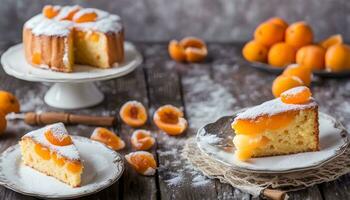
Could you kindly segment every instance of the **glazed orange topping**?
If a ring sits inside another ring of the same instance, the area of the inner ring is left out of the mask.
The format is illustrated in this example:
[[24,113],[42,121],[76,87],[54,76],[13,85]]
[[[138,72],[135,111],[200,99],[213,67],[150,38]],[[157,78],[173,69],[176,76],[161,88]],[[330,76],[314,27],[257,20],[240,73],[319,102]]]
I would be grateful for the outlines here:
[[37,65],[41,64],[41,53],[35,52],[37,53],[33,53],[32,58],[32,63]]
[[300,86],[300,87],[293,88],[282,93],[280,97],[281,97],[282,102],[289,104],[303,104],[309,102],[310,98],[312,95],[312,94],[309,88],[304,86]]
[[145,108],[140,102],[134,101],[128,101],[121,107],[120,112],[120,116],[123,121],[124,122],[129,125],[133,127],[139,127],[145,124],[147,120],[147,113]]
[[156,162],[152,154],[144,151],[140,151],[138,152],[134,152],[129,154],[125,156],[129,164],[139,173],[143,175],[153,175],[151,174],[146,174],[149,169],[149,168],[154,169],[158,168],[157,167]]
[[35,148],[34,146],[35,151],[42,159],[46,160],[50,160],[51,156],[50,151],[48,148],[44,147],[43,146],[39,144],[35,144]]
[[67,164],[67,168],[70,172],[74,173],[78,173],[81,172],[82,169],[82,165],[78,162],[73,162],[69,161]]
[[65,159],[56,153],[53,153],[52,155],[52,159],[57,166],[62,167],[65,163]]
[[80,16],[77,18],[74,17],[74,22],[79,23],[92,22],[96,21],[97,17],[97,14],[95,12],[91,12],[89,13],[85,13]]
[[90,138],[93,140],[95,140],[101,142],[105,144],[114,150],[120,150],[124,148],[125,146],[125,145],[124,141],[113,132],[105,128],[99,127],[97,128],[96,128],[94,132],[91,136]]
[[54,134],[51,130],[47,130],[45,133],[45,136],[48,141],[52,144],[58,146],[64,146],[71,145],[73,143],[71,138],[68,134],[60,135],[58,136]]
[[58,14],[60,10],[59,7],[55,7],[51,5],[47,5],[43,8],[42,12],[45,17],[50,18],[50,19],[54,17]]
[[137,150],[147,150],[151,148],[154,144],[155,143],[155,139],[154,139],[149,131],[143,130],[139,129],[141,130],[135,130],[132,135],[131,139],[131,143],[133,147]]
[[66,13],[66,16],[64,16],[59,20],[67,20],[72,21],[74,16],[81,8],[82,7],[76,6],[73,7],[69,10],[70,11]]
[[241,119],[235,120],[235,121],[232,125],[232,127],[235,131],[236,134],[253,135],[251,136],[257,135],[267,130],[275,130],[288,126],[289,123],[294,119],[295,113],[293,112],[286,112],[288,113],[283,113],[270,116],[265,115],[261,116],[256,119],[252,120],[248,119]]
[[166,105],[159,108],[158,109],[155,113],[153,118],[154,122],[158,128],[159,128],[170,135],[178,135],[184,132],[187,127],[187,120],[183,118],[183,112],[179,109],[171,105]]
[[172,59],[179,62],[187,61],[188,62],[200,62],[204,60],[207,55],[208,54],[206,45],[203,40],[193,37],[188,37],[184,38],[179,42],[175,40],[170,41],[168,48],[169,54]]

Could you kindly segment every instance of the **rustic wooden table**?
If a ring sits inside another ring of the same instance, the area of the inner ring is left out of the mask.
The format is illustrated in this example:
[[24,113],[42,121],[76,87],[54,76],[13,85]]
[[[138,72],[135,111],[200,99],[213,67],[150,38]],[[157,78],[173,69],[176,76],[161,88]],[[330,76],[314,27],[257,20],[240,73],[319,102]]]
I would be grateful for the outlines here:
[[[196,134],[196,130],[205,124],[242,107],[251,106],[273,98],[270,90],[271,84],[275,76],[267,73],[258,71],[247,66],[241,66],[236,63],[242,46],[234,44],[209,44],[210,55],[206,62],[199,64],[179,64],[169,59],[166,43],[136,43],[138,48],[144,56],[144,62],[136,71],[122,78],[101,82],[99,86],[105,95],[105,100],[99,105],[91,108],[71,111],[75,113],[101,115],[118,115],[118,111],[122,104],[129,100],[136,100],[140,101],[149,108],[150,117],[156,108],[165,104],[172,104],[183,108],[189,123],[189,128],[183,136],[177,137],[169,137],[157,129],[150,120],[146,128],[151,129],[157,140],[156,146],[151,150],[157,159],[159,168],[157,174],[152,177],[146,177],[136,174],[130,167],[126,167],[124,174],[118,182],[106,189],[96,194],[83,198],[86,199],[252,199],[250,195],[218,181],[205,178],[201,173],[193,169],[189,163],[181,157],[181,151],[186,139]],[[320,110],[329,113],[341,120],[348,129],[350,128],[350,79],[315,79],[312,88],[314,95],[320,104]],[[62,111],[47,106],[43,101],[43,95],[50,85],[45,83],[35,83],[18,80],[5,74],[1,67],[0,72],[0,89],[14,92],[20,100],[22,107],[22,111]],[[335,181],[319,185],[300,191],[290,193],[291,199],[350,199],[350,176],[346,175]],[[16,143],[23,134],[36,128],[24,124],[18,121],[10,122],[6,134],[0,136],[0,152]],[[120,153],[124,154],[131,151],[129,139],[133,129],[119,122],[113,129],[126,141],[128,147]],[[35,199],[17,193],[0,186],[0,199]],[[89,137],[94,127],[78,125],[68,127],[70,133]],[[0,54],[4,52],[11,44],[5,43],[1,44]]]

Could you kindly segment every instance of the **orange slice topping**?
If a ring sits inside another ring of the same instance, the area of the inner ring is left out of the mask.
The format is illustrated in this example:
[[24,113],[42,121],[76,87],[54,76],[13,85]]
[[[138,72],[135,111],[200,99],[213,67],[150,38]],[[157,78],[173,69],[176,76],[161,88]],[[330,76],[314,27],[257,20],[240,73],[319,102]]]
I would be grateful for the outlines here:
[[150,131],[139,129],[140,130],[135,130],[132,135],[131,139],[131,143],[133,147],[137,150],[147,150],[151,148],[154,144],[155,143],[155,139],[152,136]]
[[120,112],[120,116],[123,121],[127,124],[133,127],[139,127],[145,124],[147,120],[147,113],[145,108],[140,102],[136,101],[128,101],[121,107]]
[[67,20],[72,21],[74,16],[75,16],[75,14],[82,8],[79,6],[72,6],[74,7],[66,8],[61,9],[61,13],[59,13],[59,20]]
[[70,172],[74,173],[78,173],[81,172],[82,168],[82,166],[80,162],[73,162],[75,161],[71,162],[71,161],[67,163],[67,168]]
[[153,155],[151,153],[144,151],[140,151],[136,152],[133,152],[126,155],[125,156],[126,159],[129,164],[139,173],[143,175],[153,175],[155,174],[155,170],[157,167],[156,162]]
[[73,21],[77,23],[93,22],[96,21],[97,17],[97,14],[94,12],[85,12],[82,14],[80,16],[78,12],[78,14],[74,16]]
[[303,104],[309,102],[310,98],[312,95],[312,94],[309,88],[304,86],[300,86],[288,90],[282,93],[280,97],[281,97],[281,101],[288,104]]
[[56,132],[50,129],[46,131],[45,134],[46,139],[52,144],[58,146],[64,146],[71,145],[73,143],[71,137],[67,134],[59,132]]
[[62,167],[65,163],[65,159],[56,153],[53,153],[52,155],[52,159],[57,166]]
[[124,148],[125,146],[125,142],[113,132],[105,128],[99,127],[97,128],[96,128],[90,138],[91,139],[103,143],[114,150],[120,150]]
[[187,126],[187,121],[184,117],[183,119],[184,114],[183,113],[180,109],[175,107],[171,105],[165,105],[159,108],[158,108],[153,117],[154,122],[158,128],[170,135],[179,135],[183,133],[186,130]]
[[42,12],[44,16],[50,19],[53,18],[58,15],[59,11],[60,11],[60,7],[58,6],[47,5],[43,8]]
[[260,116],[258,118],[254,119],[239,119],[234,121],[232,125],[232,127],[235,131],[236,134],[241,134],[255,136],[267,130],[276,130],[287,126],[293,119],[296,113],[292,112],[287,112],[289,113],[282,113],[270,116],[266,115]]
[[36,153],[44,160],[50,160],[51,156],[50,151],[49,149],[39,144],[35,144],[35,147],[34,148]]

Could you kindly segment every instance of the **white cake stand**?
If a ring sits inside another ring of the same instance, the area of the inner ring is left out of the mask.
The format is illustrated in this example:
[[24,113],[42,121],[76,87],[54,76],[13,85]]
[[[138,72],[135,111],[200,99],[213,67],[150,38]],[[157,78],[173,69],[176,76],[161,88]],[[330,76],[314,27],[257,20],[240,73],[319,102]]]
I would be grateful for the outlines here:
[[47,92],[44,99],[47,104],[53,107],[64,109],[75,109],[88,107],[99,104],[104,98],[103,93],[95,86],[94,82],[97,81],[107,80],[123,76],[131,72],[142,63],[142,56],[130,42],[125,42],[125,61],[117,67],[106,69],[95,68],[87,65],[74,65],[74,72],[70,73],[55,72],[50,70],[36,68],[27,63],[24,56],[23,44],[18,44],[8,49],[1,57],[1,63],[6,73],[17,78],[24,80],[36,82],[51,82],[55,83]]

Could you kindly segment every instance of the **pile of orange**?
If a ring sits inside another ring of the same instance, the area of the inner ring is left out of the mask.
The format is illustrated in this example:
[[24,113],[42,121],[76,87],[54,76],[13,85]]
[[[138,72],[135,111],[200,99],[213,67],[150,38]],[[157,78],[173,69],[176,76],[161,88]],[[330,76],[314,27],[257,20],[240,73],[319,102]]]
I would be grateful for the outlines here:
[[258,62],[267,63],[275,67],[285,67],[290,64],[295,63],[308,67],[313,70],[325,70],[333,72],[337,72],[345,70],[350,70],[350,47],[344,43],[341,34],[333,35],[320,42],[316,43],[314,41],[314,34],[310,25],[305,22],[296,22],[289,25],[286,21],[278,17],[274,17],[260,24],[256,29],[254,33],[254,39],[245,44],[242,51],[244,58],[251,62]]

